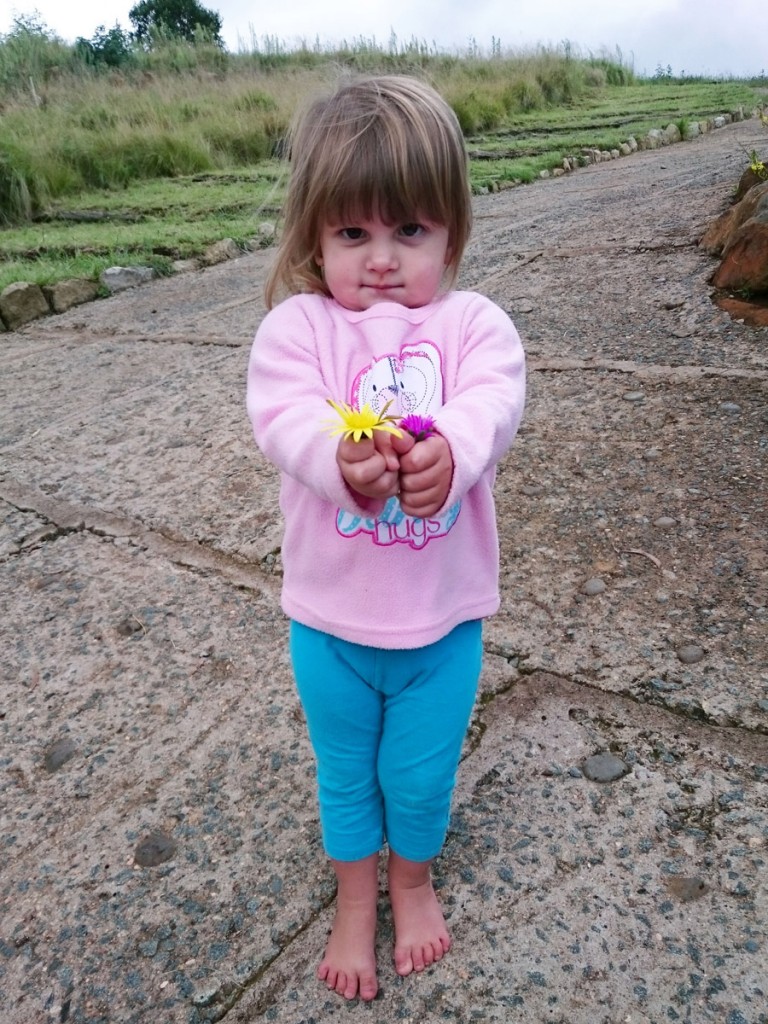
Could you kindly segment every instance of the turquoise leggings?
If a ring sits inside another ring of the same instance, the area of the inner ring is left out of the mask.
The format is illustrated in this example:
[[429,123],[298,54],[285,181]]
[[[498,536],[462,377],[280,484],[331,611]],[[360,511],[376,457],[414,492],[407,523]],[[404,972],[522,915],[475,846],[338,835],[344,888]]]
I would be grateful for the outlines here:
[[316,758],[321,823],[325,850],[330,857],[342,861],[360,860],[379,850],[385,840],[398,855],[413,861],[427,861],[439,853],[446,834],[458,762],[476,694],[482,659],[482,624],[480,620],[463,623],[436,643],[417,649],[379,649],[347,642],[292,621],[289,642],[295,677]]

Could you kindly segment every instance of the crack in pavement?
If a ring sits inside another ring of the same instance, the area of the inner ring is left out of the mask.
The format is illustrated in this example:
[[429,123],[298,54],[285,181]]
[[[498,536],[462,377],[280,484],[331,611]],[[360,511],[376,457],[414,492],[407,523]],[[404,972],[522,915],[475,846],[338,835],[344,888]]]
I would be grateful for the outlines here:
[[33,486],[7,479],[0,484],[0,498],[21,512],[33,513],[55,526],[58,536],[75,532],[87,532],[110,539],[128,538],[151,554],[162,557],[175,564],[193,570],[214,572],[235,586],[255,591],[275,602],[279,602],[279,582],[271,580],[259,567],[185,537],[162,532],[148,527],[139,520],[93,507],[76,504],[52,497]]

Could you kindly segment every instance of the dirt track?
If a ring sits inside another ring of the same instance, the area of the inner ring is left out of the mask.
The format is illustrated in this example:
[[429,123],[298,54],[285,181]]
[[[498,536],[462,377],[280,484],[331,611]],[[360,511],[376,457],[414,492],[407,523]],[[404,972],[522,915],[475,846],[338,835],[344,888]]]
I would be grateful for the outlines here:
[[[251,442],[243,408],[243,377],[267,256],[263,253],[98,302],[1,337],[2,383],[0,582],[5,679],[0,696],[3,872],[0,911],[0,999],[2,1024],[255,1021],[307,1024],[360,1015],[373,1024],[475,1019],[495,1022],[765,1024],[768,890],[768,562],[765,484],[768,449],[768,331],[733,322],[711,303],[707,281],[715,264],[695,246],[707,223],[726,206],[748,151],[761,141],[759,124],[743,121],[688,143],[587,168],[569,176],[476,200],[476,228],[461,284],[484,291],[510,312],[524,338],[530,365],[529,404],[519,440],[500,470],[497,488],[503,559],[501,612],[486,628],[486,668],[438,880],[456,942],[452,956],[423,977],[399,980],[389,964],[390,921],[381,901],[381,997],[368,1007],[350,1008],[318,987],[312,976],[329,922],[332,881],[320,849],[309,753],[285,655],[285,624],[279,610],[279,525],[276,479]],[[603,785],[583,777],[584,758],[602,750],[620,755],[630,773]],[[140,841],[155,832],[174,842],[170,858],[155,867],[136,863]]]

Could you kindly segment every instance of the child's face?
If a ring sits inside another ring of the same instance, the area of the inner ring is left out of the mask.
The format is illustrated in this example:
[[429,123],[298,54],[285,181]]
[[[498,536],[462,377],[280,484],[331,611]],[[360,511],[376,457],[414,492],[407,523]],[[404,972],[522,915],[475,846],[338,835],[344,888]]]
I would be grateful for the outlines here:
[[428,304],[436,297],[450,253],[447,228],[424,221],[389,225],[377,219],[338,225],[326,224],[321,231],[318,263],[323,269],[325,283],[332,296],[344,307],[358,311],[367,309],[377,303],[389,301],[413,308]]

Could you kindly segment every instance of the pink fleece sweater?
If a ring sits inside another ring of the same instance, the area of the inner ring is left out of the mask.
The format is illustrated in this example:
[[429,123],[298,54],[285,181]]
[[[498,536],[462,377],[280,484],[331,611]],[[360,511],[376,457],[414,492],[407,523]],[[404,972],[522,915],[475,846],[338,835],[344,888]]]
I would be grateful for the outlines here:
[[[253,342],[248,371],[247,406],[257,444],[281,472],[280,504],[285,520],[282,605],[286,614],[299,622],[356,643],[383,648],[414,648],[437,641],[462,621],[489,616],[498,609],[498,543],[492,491],[496,465],[511,444],[523,413],[525,386],[524,356],[519,336],[508,316],[488,299],[470,292],[450,292],[424,307],[414,309],[384,302],[358,313],[320,295],[295,295],[266,315]],[[432,518],[424,520],[404,515],[396,498],[377,503],[355,496],[343,479],[336,462],[337,441],[324,429],[336,419],[326,398],[379,410],[392,398],[389,413],[434,415],[438,430],[449,443],[455,468],[446,505]]]

